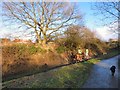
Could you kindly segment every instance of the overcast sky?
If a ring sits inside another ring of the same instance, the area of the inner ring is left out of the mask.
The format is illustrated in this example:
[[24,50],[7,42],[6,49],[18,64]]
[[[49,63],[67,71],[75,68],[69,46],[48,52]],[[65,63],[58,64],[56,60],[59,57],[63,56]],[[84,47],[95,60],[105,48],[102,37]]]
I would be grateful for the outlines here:
[[[109,40],[111,38],[115,38],[119,37],[115,34],[111,33],[108,29],[108,27],[104,26],[101,25],[105,22],[101,22],[99,18],[103,17],[101,15],[95,16],[94,13],[95,12],[92,8],[92,7],[94,4],[94,2],[78,2],[78,5],[81,11],[85,16],[84,17],[84,24],[93,31],[94,31],[98,34],[96,34],[100,39],[105,40]],[[3,25],[3,22],[1,17],[0,19],[0,29],[1,27],[0,34],[0,38],[2,37],[6,37],[9,35],[7,34],[13,32],[16,30],[13,30],[12,26],[5,28],[7,27]],[[2,6],[1,8],[2,3],[0,3],[0,13],[2,10]],[[18,33],[15,35],[22,35],[23,37],[23,34],[22,33]],[[29,39],[29,37],[24,37],[27,39]]]

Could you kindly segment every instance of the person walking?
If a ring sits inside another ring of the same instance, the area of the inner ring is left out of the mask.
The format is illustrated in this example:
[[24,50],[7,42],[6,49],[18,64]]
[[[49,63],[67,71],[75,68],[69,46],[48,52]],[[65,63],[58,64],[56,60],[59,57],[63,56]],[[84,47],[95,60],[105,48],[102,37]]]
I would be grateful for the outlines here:
[[89,50],[87,48],[85,51],[85,55],[86,59],[89,59]]
[[77,61],[80,62],[82,61],[82,51],[79,47],[78,52],[76,56],[77,57]]

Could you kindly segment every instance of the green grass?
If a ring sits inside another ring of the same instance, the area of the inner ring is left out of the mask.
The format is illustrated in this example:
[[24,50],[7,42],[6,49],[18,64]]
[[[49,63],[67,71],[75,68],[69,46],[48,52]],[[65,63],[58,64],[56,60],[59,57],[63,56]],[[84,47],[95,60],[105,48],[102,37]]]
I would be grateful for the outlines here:
[[46,50],[41,48],[40,46],[36,47],[33,45],[28,47],[27,48],[28,52],[31,54],[40,53],[44,53],[42,54],[46,53]]
[[61,88],[59,87],[66,88],[78,88],[82,87],[82,86],[85,82],[90,74],[92,66],[97,63],[103,59],[105,59],[110,58],[119,54],[118,50],[112,50],[112,51],[105,55],[101,56],[100,57],[100,58],[93,59],[86,61],[82,63],[75,64],[63,67],[55,72],[54,73],[54,77],[48,79],[43,81],[44,82],[38,83],[37,82],[32,85],[32,88],[37,88],[35,87],[40,88],[44,87],[49,88],[56,87]]
[[64,53],[66,50],[65,46],[60,46],[56,49],[57,53]]
[[30,86],[33,88],[43,88],[43,87],[47,88],[51,88],[55,87],[60,88],[80,88],[86,80],[88,76],[91,69],[89,68],[92,67],[92,63],[88,62],[84,63],[79,63],[67,66],[65,66],[55,71],[54,70],[50,72],[51,74],[52,72],[53,76],[44,80],[40,82],[35,82]]
[[[49,72],[44,73],[34,74],[35,78],[32,77],[34,76],[27,76],[25,77],[29,77],[31,78],[29,83],[29,81],[24,79],[24,76],[23,78],[19,78],[15,80],[16,84],[15,82],[14,84],[14,80],[4,82],[3,85],[6,87],[13,86],[13,87],[17,85],[17,86],[29,88],[79,88],[84,84],[90,73],[91,69],[91,68],[93,65],[94,64],[98,62],[100,60],[91,59],[90,61],[86,61],[82,63],[78,63],[66,66],[63,66],[63,67],[48,71]],[[19,84],[24,81],[23,85]],[[24,84],[25,83],[27,83],[27,86]],[[33,83],[30,83],[31,82]]]
[[120,51],[117,49],[112,49],[114,50],[109,50],[107,53],[107,54],[102,55],[98,57],[100,60],[101,58],[101,60],[110,58],[120,54]]
[[19,44],[14,44],[11,46],[4,47],[4,49],[5,49],[10,52],[13,53],[14,51],[16,55],[17,53],[20,54],[28,53],[29,55],[37,53],[45,53],[47,51],[39,46],[36,47],[35,45],[28,45],[28,46],[25,44],[21,44],[23,43]]
[[[35,79],[34,77],[33,79],[33,76],[27,76],[30,77],[30,82],[29,80],[25,80],[23,76],[23,78],[19,78],[14,81],[19,82],[17,83],[13,83],[14,80],[8,81],[9,82],[4,82],[4,86],[7,87],[11,86],[12,87],[13,85],[13,88],[15,84],[18,86],[22,87],[31,88],[78,88],[82,87],[82,86],[88,78],[89,76],[93,65],[99,62],[100,60],[112,57],[119,54],[117,50],[113,50],[113,51],[108,53],[108,54],[101,56],[100,58],[92,59],[89,60],[81,63],[72,64],[67,66],[63,66],[63,67],[48,71],[49,72],[44,73],[34,74]],[[25,82],[22,84],[20,86],[20,82]],[[24,83],[27,83],[27,85],[25,84]],[[33,83],[30,83],[31,82]]]

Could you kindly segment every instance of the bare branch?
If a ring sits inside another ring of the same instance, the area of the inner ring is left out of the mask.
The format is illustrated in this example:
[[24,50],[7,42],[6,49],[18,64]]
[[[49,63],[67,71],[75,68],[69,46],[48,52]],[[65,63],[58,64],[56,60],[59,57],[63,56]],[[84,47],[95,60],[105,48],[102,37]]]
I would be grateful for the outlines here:
[[3,16],[6,21],[14,21],[14,23],[24,24],[23,28],[24,27],[27,27],[33,29],[40,44],[43,41],[47,42],[48,35],[50,37],[52,34],[60,30],[60,29],[65,27],[71,25],[71,22],[72,23],[78,19],[81,20],[81,17],[79,13],[77,13],[75,6],[67,2],[4,2],[3,5],[3,10],[6,12],[3,12]]

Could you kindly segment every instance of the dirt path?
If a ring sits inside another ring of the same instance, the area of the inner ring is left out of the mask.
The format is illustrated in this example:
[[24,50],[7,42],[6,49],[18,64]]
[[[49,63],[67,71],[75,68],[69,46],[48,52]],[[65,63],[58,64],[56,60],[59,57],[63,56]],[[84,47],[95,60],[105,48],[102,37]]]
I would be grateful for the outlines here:
[[[109,59],[103,60],[100,62],[93,66],[93,70],[92,70],[91,74],[86,82],[83,86],[83,88],[118,88],[118,57],[120,57],[120,54],[119,56],[115,56],[115,57]],[[114,65],[117,67],[115,74],[115,76],[113,76],[111,75],[110,68],[113,64]]]

